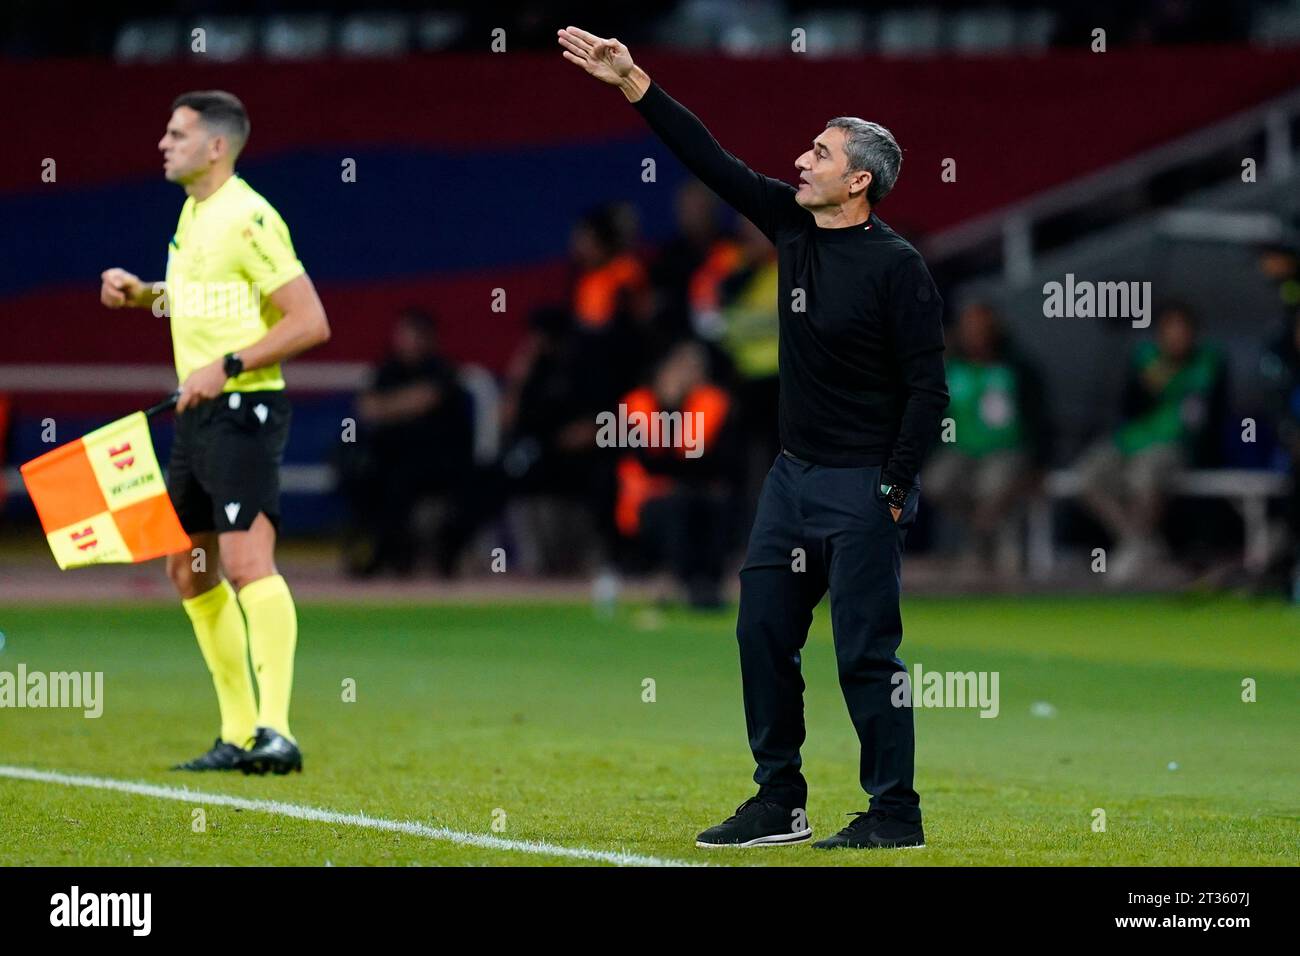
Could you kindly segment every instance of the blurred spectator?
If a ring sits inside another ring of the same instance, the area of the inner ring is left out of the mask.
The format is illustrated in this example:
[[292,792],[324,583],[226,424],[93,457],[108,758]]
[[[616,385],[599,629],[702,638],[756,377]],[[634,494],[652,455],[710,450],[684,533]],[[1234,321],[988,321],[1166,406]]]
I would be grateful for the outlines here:
[[628,247],[630,222],[617,206],[610,204],[588,212],[575,225],[570,236],[570,255],[576,274],[573,287],[572,311],[580,327],[587,329],[601,329],[610,326],[622,310],[643,309],[650,300],[645,268]]
[[628,382],[640,380],[665,333],[654,326],[654,300],[646,270],[632,250],[636,240],[636,219],[625,204],[607,204],[587,213],[573,226],[569,251],[574,272],[570,308],[579,331],[590,338],[594,363],[586,371],[611,390],[611,397]]
[[747,480],[747,500],[756,502],[761,485],[780,447],[777,426],[779,390],[778,365],[779,319],[776,307],[778,272],[775,246],[748,219],[740,219],[736,240],[719,243],[691,279],[692,324],[707,339],[717,339],[731,366],[738,403],[738,426],[743,434]]
[[[393,330],[391,350],[373,374],[371,384],[357,396],[358,439],[345,470],[343,487],[350,503],[353,520],[346,557],[349,572],[364,575],[388,569],[404,575],[412,572],[415,556],[412,516],[419,499],[436,494],[459,499],[473,464],[473,434],[471,400],[457,380],[455,367],[440,354],[435,321],[428,313],[411,307],[401,313]],[[448,559],[440,554],[439,564],[445,566]]]
[[1084,487],[1083,500],[1117,542],[1116,552],[1107,569],[1113,580],[1129,580],[1165,557],[1166,548],[1158,533],[1171,476],[1184,467],[1217,465],[1218,444],[1226,410],[1226,365],[1218,348],[1198,342],[1195,318],[1188,305],[1170,304],[1158,311],[1154,342],[1141,342],[1132,355],[1121,403],[1121,426],[1086,453],[1078,465]]
[[1287,523],[1291,538],[1291,547],[1284,571],[1292,600],[1300,605],[1300,308],[1293,312],[1289,328],[1266,350],[1260,365],[1261,376],[1268,391],[1280,450],[1292,476],[1292,485],[1287,504]]
[[1289,326],[1291,317],[1300,304],[1300,254],[1294,246],[1284,242],[1272,242],[1259,247],[1258,264],[1260,271],[1276,288],[1279,307],[1282,311],[1283,325]]
[[592,475],[600,470],[595,441],[595,413],[612,405],[612,393],[605,376],[595,373],[603,357],[600,344],[575,327],[566,310],[546,307],[532,313],[530,335],[510,363],[504,395],[502,428],[505,437],[501,467],[514,493],[548,493],[585,501],[606,482]]
[[1041,378],[1035,369],[1015,352],[995,311],[986,303],[971,303],[960,311],[947,370],[950,399],[947,415],[952,419],[954,441],[938,444],[925,471],[922,487],[941,509],[961,520],[972,534],[968,555],[983,568],[994,556],[997,531],[1047,464],[1049,442]]
[[720,587],[728,542],[729,505],[737,487],[738,461],[730,395],[709,379],[707,352],[700,343],[686,340],[672,349],[656,370],[651,384],[628,393],[622,400],[629,423],[639,413],[648,421],[665,413],[680,416],[679,440],[668,447],[629,447],[618,459],[617,529],[624,538],[638,543],[651,564],[667,564],[693,607],[715,607],[721,603]]
[[591,210],[573,225],[573,231],[569,236],[569,254],[576,272],[573,288],[573,315],[582,329],[605,329],[620,311],[633,306],[633,300],[647,295],[646,273],[639,260],[628,249],[628,220],[612,203]]
[[662,246],[650,269],[650,277],[656,296],[656,325],[675,338],[686,338],[691,332],[691,315],[690,294],[692,278],[716,248],[728,244],[718,225],[720,202],[714,192],[697,180],[691,178],[679,188],[675,196],[676,234]]
[[580,571],[583,564],[604,563],[612,552],[615,534],[613,524],[614,483],[612,462],[596,448],[596,412],[612,407],[611,380],[600,371],[605,341],[577,328],[570,313],[560,306],[535,309],[530,316],[528,334],[508,365],[501,403],[502,452],[500,460],[475,472],[461,507],[450,517],[445,533],[445,550],[456,553],[484,526],[500,517],[508,503],[519,517],[523,565],[539,574]]

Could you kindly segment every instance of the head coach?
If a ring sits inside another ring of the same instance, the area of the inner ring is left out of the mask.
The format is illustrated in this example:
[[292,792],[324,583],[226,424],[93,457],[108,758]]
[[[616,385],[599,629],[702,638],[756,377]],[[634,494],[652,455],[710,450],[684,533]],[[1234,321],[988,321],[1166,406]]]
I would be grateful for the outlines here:
[[917,512],[919,466],[949,400],[943,362],[942,301],[919,253],[876,215],[875,208],[896,183],[902,152],[888,129],[854,117],[833,118],[796,160],[799,187],[757,173],[719,145],[701,122],[635,65],[625,44],[570,27],[557,32],[564,57],[597,79],[618,88],[684,165],[774,242],[779,256],[779,427],[782,449],[765,479],[742,571],[738,633],[747,728],[759,789],[732,817],[698,835],[697,846],[783,845],[811,840],[800,751],[805,735],[800,658],[815,607],[828,590],[840,682],[861,747],[860,780],[871,804],[840,832],[813,845],[824,849],[924,846],[919,797],[913,786],[914,736],[912,709],[890,704],[896,675],[907,673],[896,652],[901,642],[900,577],[903,543]]

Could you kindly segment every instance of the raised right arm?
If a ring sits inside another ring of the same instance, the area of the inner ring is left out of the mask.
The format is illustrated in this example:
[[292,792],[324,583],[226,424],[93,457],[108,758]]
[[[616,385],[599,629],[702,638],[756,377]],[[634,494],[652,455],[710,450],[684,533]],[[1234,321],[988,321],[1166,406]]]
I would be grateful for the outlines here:
[[633,61],[627,48],[615,38],[607,40],[570,26],[560,31],[558,37],[566,58],[604,82],[618,87],[660,138],[685,166],[730,205],[756,225],[770,239],[775,240],[776,227],[782,214],[797,207],[794,201],[794,188],[788,184],[756,172],[721,146],[697,117],[665,92]]

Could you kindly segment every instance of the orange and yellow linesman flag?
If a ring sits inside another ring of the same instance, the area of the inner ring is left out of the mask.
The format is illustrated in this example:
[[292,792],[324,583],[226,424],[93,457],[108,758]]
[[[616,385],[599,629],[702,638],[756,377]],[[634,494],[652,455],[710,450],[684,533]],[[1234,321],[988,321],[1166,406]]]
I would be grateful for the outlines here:
[[58,565],[62,569],[104,563],[128,563],[144,561],[192,546],[173,508],[153,446],[146,413],[137,412],[87,434],[83,438],[57,448],[21,466],[21,472]]

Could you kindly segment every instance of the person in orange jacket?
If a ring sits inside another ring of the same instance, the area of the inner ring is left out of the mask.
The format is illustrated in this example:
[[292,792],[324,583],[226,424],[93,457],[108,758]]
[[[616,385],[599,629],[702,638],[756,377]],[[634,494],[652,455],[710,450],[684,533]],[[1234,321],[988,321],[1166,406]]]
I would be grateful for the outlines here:
[[[710,380],[707,351],[700,343],[688,339],[673,347],[657,367],[650,384],[630,391],[621,401],[620,415],[634,427],[627,429],[628,447],[617,464],[616,524],[622,538],[636,544],[644,557],[669,567],[693,606],[713,607],[720,603],[720,586],[729,538],[731,507],[737,485],[738,466],[734,406],[730,393]],[[635,436],[636,423],[664,422],[662,428],[648,428],[639,441]]]

